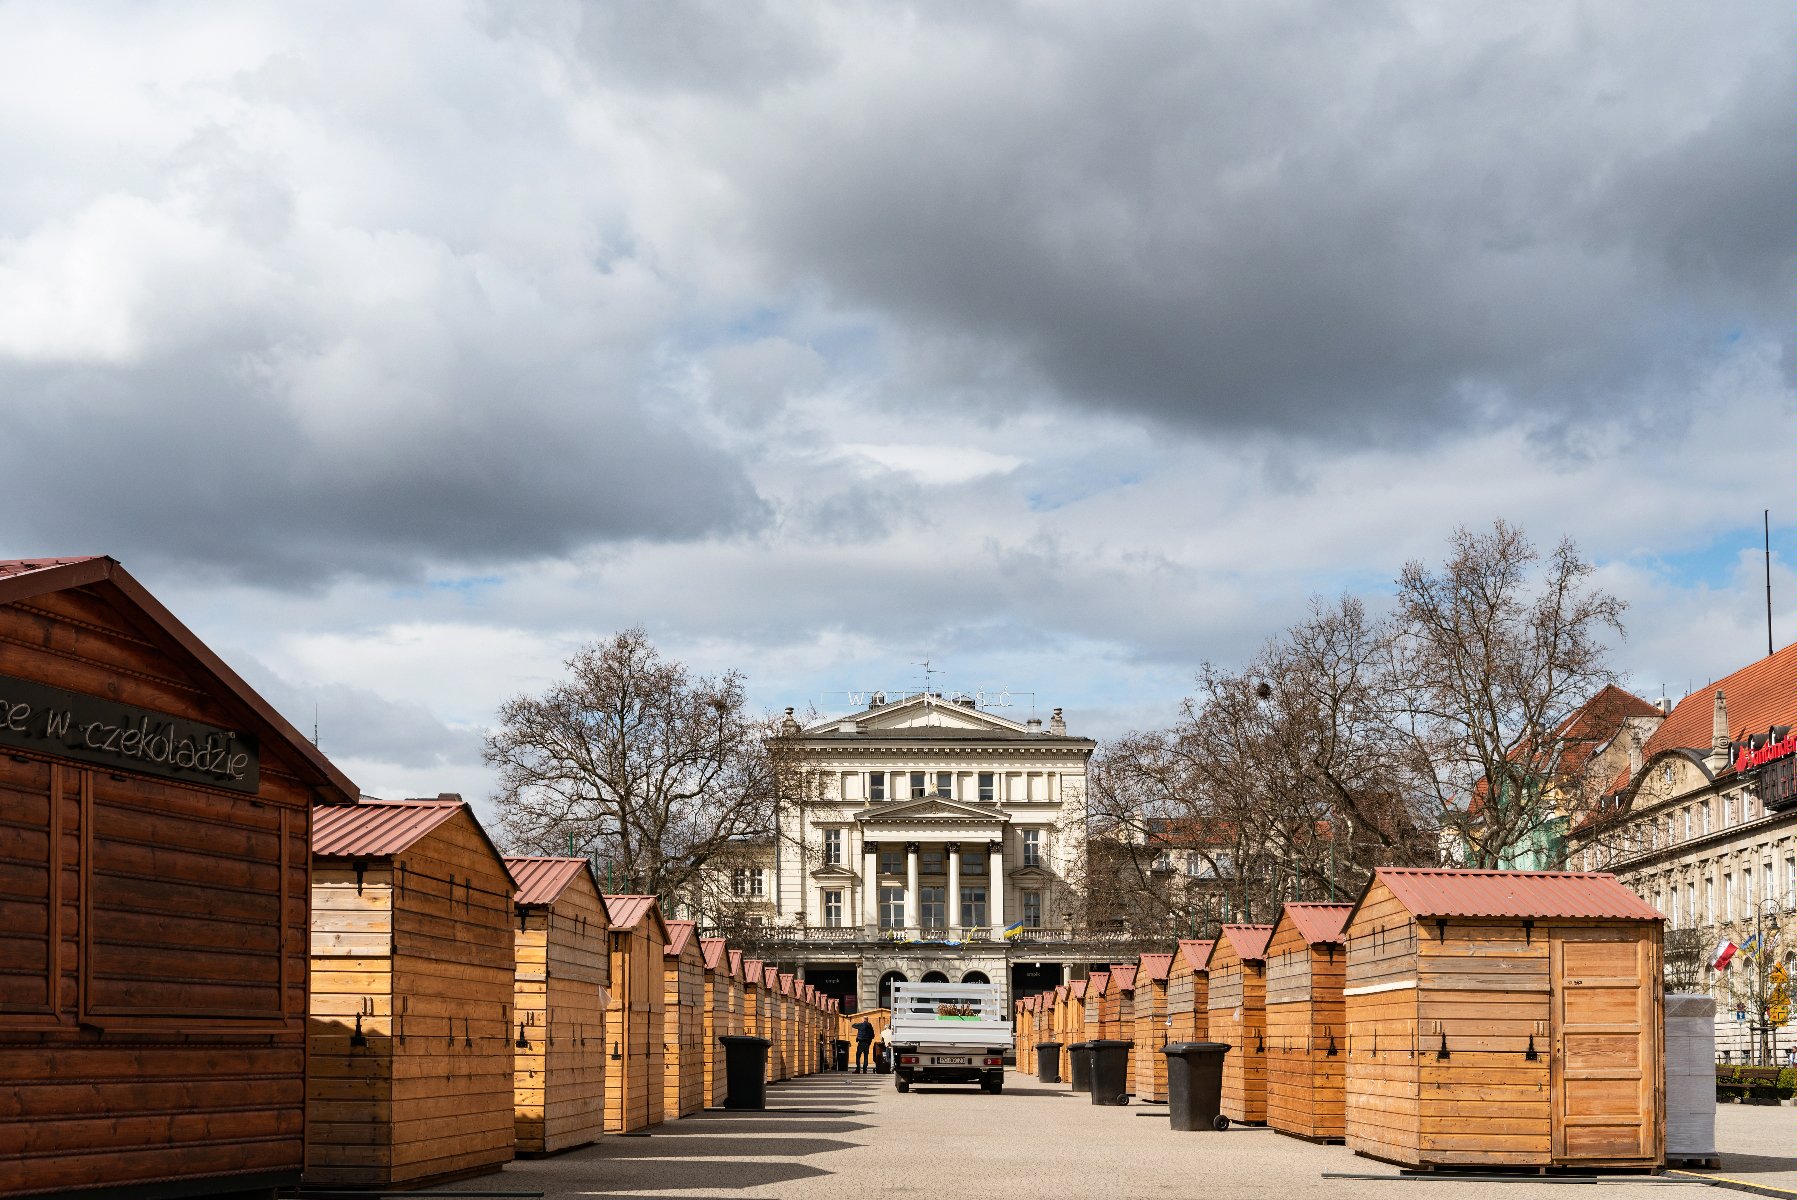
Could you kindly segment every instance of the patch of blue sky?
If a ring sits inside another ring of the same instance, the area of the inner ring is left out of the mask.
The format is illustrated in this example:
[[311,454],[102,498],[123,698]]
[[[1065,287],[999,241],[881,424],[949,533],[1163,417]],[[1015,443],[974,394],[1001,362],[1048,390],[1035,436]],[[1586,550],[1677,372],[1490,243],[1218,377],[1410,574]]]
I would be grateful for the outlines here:
[[1124,472],[1107,474],[1098,472],[1084,474],[1070,473],[1061,478],[1025,492],[1024,499],[1029,509],[1034,512],[1050,512],[1086,500],[1103,493],[1140,484],[1147,478],[1147,472],[1143,470],[1132,470]]
[[[1744,555],[1752,555],[1757,559],[1763,552],[1763,533],[1759,523],[1731,528],[1716,534],[1706,543],[1682,549],[1630,555],[1632,561],[1655,570],[1670,582],[1682,587],[1708,586],[1721,588],[1731,586],[1742,565]],[[1773,552],[1779,552],[1779,530],[1774,529]]]

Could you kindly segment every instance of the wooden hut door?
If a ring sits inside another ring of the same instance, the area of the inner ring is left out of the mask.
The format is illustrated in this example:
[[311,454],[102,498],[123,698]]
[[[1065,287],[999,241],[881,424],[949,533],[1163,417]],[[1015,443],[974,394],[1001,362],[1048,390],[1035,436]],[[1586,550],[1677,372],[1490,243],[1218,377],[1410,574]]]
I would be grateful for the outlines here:
[[1553,1098],[1552,1147],[1555,1160],[1647,1159],[1654,1154],[1655,1103],[1658,1081],[1655,1067],[1652,988],[1659,987],[1648,944],[1625,929],[1559,929],[1551,932],[1552,1012],[1555,1027],[1550,1088]]

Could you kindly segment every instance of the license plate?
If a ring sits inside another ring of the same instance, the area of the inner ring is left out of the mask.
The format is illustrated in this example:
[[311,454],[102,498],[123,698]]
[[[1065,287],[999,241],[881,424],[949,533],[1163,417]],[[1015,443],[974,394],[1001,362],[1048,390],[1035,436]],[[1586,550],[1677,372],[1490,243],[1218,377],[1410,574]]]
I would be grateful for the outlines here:
[[971,1061],[969,1057],[952,1057],[936,1056],[933,1061],[936,1065],[957,1065],[961,1066],[970,1065]]

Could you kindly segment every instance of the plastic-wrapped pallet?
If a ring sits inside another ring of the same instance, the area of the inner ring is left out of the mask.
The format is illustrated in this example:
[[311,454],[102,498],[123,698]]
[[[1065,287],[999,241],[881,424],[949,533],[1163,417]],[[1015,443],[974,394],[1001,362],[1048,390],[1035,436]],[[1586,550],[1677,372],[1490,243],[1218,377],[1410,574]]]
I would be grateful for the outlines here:
[[1716,1161],[1715,1121],[1716,1117],[1715,1064],[1715,1000],[1707,994],[1672,994],[1665,995],[1666,1151],[1668,1162]]

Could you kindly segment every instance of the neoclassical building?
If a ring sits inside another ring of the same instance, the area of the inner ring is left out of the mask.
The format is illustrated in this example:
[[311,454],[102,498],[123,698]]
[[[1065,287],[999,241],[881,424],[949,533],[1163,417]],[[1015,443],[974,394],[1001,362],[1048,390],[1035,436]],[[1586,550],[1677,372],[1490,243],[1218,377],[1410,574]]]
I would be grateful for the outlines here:
[[1629,746],[1629,762],[1612,784],[1614,815],[1574,834],[1571,867],[1609,870],[1666,916],[1669,934],[1682,932],[1708,956],[1725,940],[1747,947],[1721,972],[1700,972],[1718,1002],[1718,1046],[1737,1059],[1764,1044],[1781,1051],[1796,1042],[1789,1025],[1776,1025],[1761,1038],[1761,999],[1768,999],[1773,966],[1797,976],[1797,737],[1797,646],[1790,646],[1743,668],[1681,700],[1645,738]]
[[889,702],[880,694],[862,711],[801,727],[788,710],[787,732],[804,764],[802,795],[783,800],[778,831],[758,868],[737,868],[736,889],[763,898],[763,936],[777,958],[801,970],[806,980],[858,1007],[878,1006],[892,981],[1005,982],[1017,996],[1060,983],[1070,969],[1108,960],[1100,948],[1070,934],[1072,889],[1084,858],[1086,771],[1096,742],[1068,734],[1059,708],[1048,720],[1017,721],[979,706],[969,698],[921,692]]

